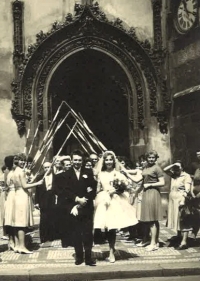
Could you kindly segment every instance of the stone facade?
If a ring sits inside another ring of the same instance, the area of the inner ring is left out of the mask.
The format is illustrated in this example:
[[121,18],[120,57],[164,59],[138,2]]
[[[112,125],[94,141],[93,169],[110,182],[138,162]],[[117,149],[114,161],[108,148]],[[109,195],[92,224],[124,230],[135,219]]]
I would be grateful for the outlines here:
[[168,6],[168,19],[170,31],[169,33],[168,42],[169,53],[170,85],[171,97],[173,101],[173,107],[171,115],[171,146],[173,158],[174,160],[179,159],[183,160],[189,172],[190,165],[195,159],[195,153],[199,148],[200,128],[200,112],[199,114],[200,102],[199,94],[200,74],[199,66],[200,60],[200,48],[199,33],[200,29],[199,20],[199,7],[198,10],[198,18],[193,28],[184,34],[178,33],[175,28],[173,22],[176,15],[176,9],[174,6],[174,1],[171,1]]
[[[160,72],[160,66],[163,64],[162,51],[166,44],[165,32],[166,4],[166,0],[161,7],[160,3],[163,1],[158,0],[154,1],[140,0],[127,0],[122,2],[121,0],[110,0],[112,1],[99,0],[98,2],[100,7],[105,13],[109,21],[115,21],[118,17],[122,22],[123,27],[128,31],[132,25],[138,39],[142,41],[148,40],[150,43],[150,47],[156,46],[156,53],[153,53],[152,59],[155,64],[156,71],[161,83],[158,90],[157,97],[153,101],[148,92],[145,98],[145,106],[151,103],[151,113],[146,114],[145,119],[146,127],[142,130],[135,129],[130,144],[133,149],[133,160],[148,149],[156,149],[161,156],[160,161],[163,166],[170,161],[171,156],[170,152],[169,137],[169,132],[163,133],[163,127],[167,121],[165,119],[162,114],[163,110],[163,104],[167,104],[166,91],[162,84],[162,80],[165,75],[166,66]],[[12,60],[14,48],[13,40],[14,36],[13,31],[12,4],[10,1],[2,0],[0,4],[2,13],[0,21],[1,27],[0,39],[3,43],[0,50],[1,58],[0,70],[1,76],[0,92],[1,96],[2,114],[7,117],[1,123],[3,134],[0,138],[1,143],[12,136],[9,151],[11,154],[24,149],[25,141],[25,137],[20,138],[17,133],[17,128],[12,118],[10,112],[12,95],[10,85],[16,74],[16,70],[13,65],[13,60]],[[67,14],[70,13],[74,16],[74,8],[75,2],[80,4],[85,1],[76,1],[63,0],[55,1],[51,0],[49,1],[35,0],[34,2],[29,0],[24,1],[23,26],[23,52],[27,53],[30,45],[36,43],[36,36],[41,30],[45,33],[52,29],[52,24],[56,21],[60,23],[64,21]],[[3,159],[8,152],[8,148],[2,148],[0,154],[1,163]],[[154,106],[158,107],[159,115],[156,111],[155,116],[151,116]],[[144,86],[149,83],[144,76]],[[26,120],[26,126],[29,126],[29,120]],[[163,25],[158,25],[161,20]],[[156,12],[161,8],[161,12]],[[156,14],[156,19],[152,19]],[[32,119],[32,123],[37,122]],[[153,9],[152,2],[155,4]],[[135,104],[136,100],[132,102]]]

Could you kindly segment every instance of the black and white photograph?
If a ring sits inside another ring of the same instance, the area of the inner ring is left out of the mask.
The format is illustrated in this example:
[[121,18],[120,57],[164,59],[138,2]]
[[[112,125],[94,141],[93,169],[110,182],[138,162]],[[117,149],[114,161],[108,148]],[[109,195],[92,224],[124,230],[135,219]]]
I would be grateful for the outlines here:
[[95,281],[99,280],[152,281],[198,281],[200,274],[200,0],[0,0],[0,281]]

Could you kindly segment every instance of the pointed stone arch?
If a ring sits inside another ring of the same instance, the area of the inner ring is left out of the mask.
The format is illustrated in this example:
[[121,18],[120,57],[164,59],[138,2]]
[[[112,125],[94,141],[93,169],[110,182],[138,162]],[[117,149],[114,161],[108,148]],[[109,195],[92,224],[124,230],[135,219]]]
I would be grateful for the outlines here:
[[118,18],[114,21],[109,21],[106,16],[99,8],[98,2],[96,4],[83,6],[78,4],[74,7],[76,12],[74,18],[70,13],[66,17],[65,22],[61,23],[55,22],[49,32],[45,33],[41,31],[36,35],[36,43],[28,47],[28,52],[22,64],[18,66],[19,72],[18,81],[13,82],[13,91],[15,94],[12,105],[12,114],[18,125],[18,131],[21,136],[26,132],[25,120],[32,119],[36,123],[40,120],[42,124],[40,130],[43,131],[47,129],[50,121],[48,117],[48,84],[53,73],[63,60],[69,56],[84,49],[92,49],[103,52],[109,56],[119,64],[127,75],[129,81],[128,90],[125,91],[129,105],[129,119],[134,143],[137,143],[139,139],[139,131],[148,128],[147,120],[152,116],[157,116],[159,111],[158,104],[159,94],[157,90],[158,76],[158,70],[153,62],[153,53],[149,41],[140,42],[137,37],[134,28],[127,30],[123,27],[122,21]]

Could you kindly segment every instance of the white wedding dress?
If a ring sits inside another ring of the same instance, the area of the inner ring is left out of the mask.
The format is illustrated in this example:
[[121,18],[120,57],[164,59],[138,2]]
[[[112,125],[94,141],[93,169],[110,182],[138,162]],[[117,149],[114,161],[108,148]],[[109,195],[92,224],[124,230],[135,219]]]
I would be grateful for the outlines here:
[[95,199],[94,227],[96,229],[102,229],[107,228],[108,230],[125,228],[126,227],[135,225],[139,222],[136,218],[136,212],[135,207],[131,205],[128,201],[127,196],[125,193],[120,194],[116,194],[110,195],[109,190],[113,189],[113,180],[118,179],[127,182],[127,180],[125,176],[119,172],[114,170],[110,172],[106,171],[101,171],[98,176],[98,185],[97,192],[99,191]]

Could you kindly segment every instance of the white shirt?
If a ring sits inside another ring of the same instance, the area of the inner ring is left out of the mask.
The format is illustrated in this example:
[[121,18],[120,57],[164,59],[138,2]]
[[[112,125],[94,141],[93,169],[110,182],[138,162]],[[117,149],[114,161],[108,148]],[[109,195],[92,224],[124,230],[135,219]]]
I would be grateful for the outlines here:
[[46,188],[47,190],[51,190],[52,188],[52,174],[48,174],[50,175],[45,176],[45,182]]
[[78,180],[79,180],[80,176],[80,169],[76,170],[78,169],[74,169],[75,172]]

